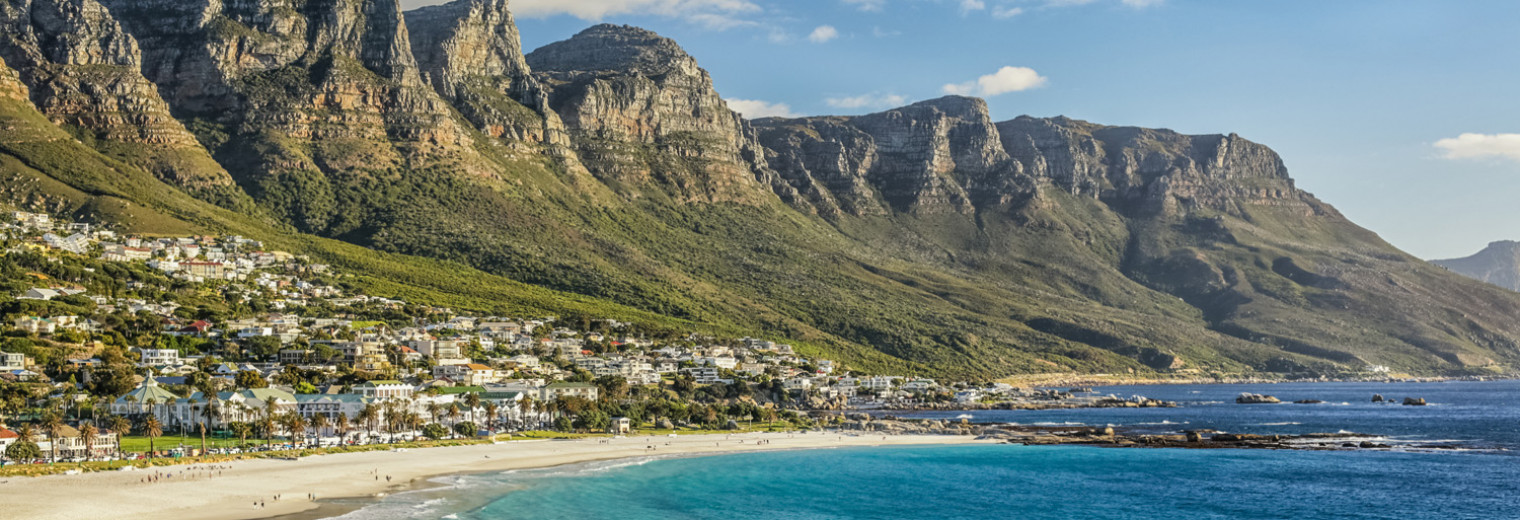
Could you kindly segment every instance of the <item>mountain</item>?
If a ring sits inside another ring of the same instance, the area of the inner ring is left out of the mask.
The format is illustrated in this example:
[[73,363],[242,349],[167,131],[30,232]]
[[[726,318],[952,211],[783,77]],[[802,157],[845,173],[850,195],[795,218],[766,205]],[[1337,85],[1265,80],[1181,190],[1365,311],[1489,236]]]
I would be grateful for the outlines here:
[[1109,126],[1061,117],[994,121],[981,99],[951,96],[864,116],[747,120],[729,109],[698,61],[672,40],[636,27],[600,24],[565,40],[525,53],[506,0],[464,0],[402,12],[396,0],[6,0],[0,54],[10,70],[0,147],[6,202],[89,218],[123,220],[140,232],[237,231],[362,271],[367,289],[426,302],[490,311],[600,314],[680,329],[784,339],[869,370],[979,378],[1031,372],[1258,373],[1340,374],[1377,364],[1417,373],[1488,373],[1510,370],[1520,355],[1520,295],[1457,276],[1396,249],[1296,186],[1273,150],[1235,135],[1187,136],[1167,130]]
[[1433,263],[1465,276],[1515,291],[1520,291],[1520,242],[1512,241],[1497,241],[1490,244],[1483,250],[1467,258],[1431,261]]

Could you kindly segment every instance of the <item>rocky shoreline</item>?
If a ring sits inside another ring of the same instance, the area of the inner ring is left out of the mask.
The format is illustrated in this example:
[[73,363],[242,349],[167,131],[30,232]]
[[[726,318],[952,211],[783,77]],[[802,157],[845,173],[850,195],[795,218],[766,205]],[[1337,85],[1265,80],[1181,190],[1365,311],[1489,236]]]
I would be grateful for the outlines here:
[[1037,446],[1056,445],[1077,445],[1124,448],[1241,449],[1309,450],[1326,451],[1411,449],[1429,450],[1467,450],[1475,447],[1452,444],[1408,446],[1388,442],[1384,436],[1364,433],[1250,434],[1229,433],[1212,430],[1187,430],[1173,434],[1138,433],[1122,427],[1042,426],[1003,424],[975,424],[964,420],[900,419],[893,417],[874,418],[865,413],[851,413],[835,417],[833,426],[842,432],[856,432],[886,435],[960,435],[1001,441],[1010,444]]

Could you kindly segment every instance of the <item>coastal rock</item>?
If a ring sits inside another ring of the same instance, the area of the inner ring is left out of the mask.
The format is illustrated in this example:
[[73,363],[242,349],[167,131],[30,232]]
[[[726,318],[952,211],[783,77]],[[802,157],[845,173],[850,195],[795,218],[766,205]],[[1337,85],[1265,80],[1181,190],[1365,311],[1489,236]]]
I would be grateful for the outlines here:
[[1405,406],[1425,406],[1428,404],[1424,398],[1418,398],[1406,397],[1402,403]]
[[1372,398],[1371,402],[1376,403],[1381,403],[1385,401],[1384,397],[1380,394],[1375,394]]
[[1276,404],[1281,402],[1281,400],[1273,396],[1260,394],[1243,393],[1236,398],[1236,402],[1239,404]]

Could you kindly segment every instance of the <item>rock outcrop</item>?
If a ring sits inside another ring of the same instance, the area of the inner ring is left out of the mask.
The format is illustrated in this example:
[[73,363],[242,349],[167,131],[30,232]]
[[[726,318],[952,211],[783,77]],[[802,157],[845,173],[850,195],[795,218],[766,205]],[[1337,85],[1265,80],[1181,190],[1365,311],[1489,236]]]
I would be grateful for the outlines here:
[[547,45],[525,56],[536,78],[550,94],[548,107],[564,122],[582,162],[597,177],[632,196],[650,195],[649,188],[678,202],[734,202],[757,205],[770,197],[769,173],[746,121],[728,108],[715,89],[708,73],[676,43],[649,31],[633,27],[604,24],[592,27],[567,40]]
[[80,139],[95,143],[102,151],[137,164],[174,183],[193,190],[213,190],[231,185],[231,177],[217,164],[184,126],[171,115],[170,106],[161,99],[155,86],[141,75],[142,62],[138,44],[96,0],[16,0],[0,3],[0,56],[10,67],[20,72],[20,79],[29,86],[32,103],[53,122],[73,132]]
[[921,214],[973,214],[977,208],[1006,208],[1031,196],[1034,187],[1019,165],[1005,152],[984,100],[951,96],[867,116],[790,119],[767,119],[754,122],[767,152],[767,162],[821,214],[840,212],[856,216],[876,215],[894,212]]
[[423,81],[397,0],[324,0],[292,3],[280,0],[236,0],[201,2],[166,0],[109,0],[109,8],[143,47],[146,76],[158,85],[180,116],[195,122],[220,159],[252,194],[278,216],[307,231],[340,235],[362,225],[376,208],[350,202],[360,198],[353,185],[371,177],[389,177],[441,167],[463,177],[497,175],[496,170],[476,152],[470,132],[453,118],[453,109]]

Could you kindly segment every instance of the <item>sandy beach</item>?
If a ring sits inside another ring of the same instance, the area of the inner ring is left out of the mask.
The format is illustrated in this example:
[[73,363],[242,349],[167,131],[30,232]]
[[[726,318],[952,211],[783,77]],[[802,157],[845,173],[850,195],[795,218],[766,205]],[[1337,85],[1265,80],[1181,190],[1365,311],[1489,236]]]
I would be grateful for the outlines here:
[[[5,497],[5,516],[13,518],[46,519],[108,518],[177,518],[185,520],[239,520],[296,514],[316,509],[321,504],[306,498],[370,497],[412,487],[419,481],[439,475],[545,467],[592,461],[652,455],[679,455],[815,448],[928,444],[958,444],[982,442],[968,436],[892,435],[843,436],[816,432],[691,435],[664,437],[595,438],[574,440],[530,440],[481,445],[324,455],[292,460],[259,459],[219,463],[223,469],[191,470],[192,466],[172,466],[133,471],[119,471],[29,478],[17,477],[0,480],[0,495]],[[141,483],[145,476],[170,472],[176,473],[152,483]]]

